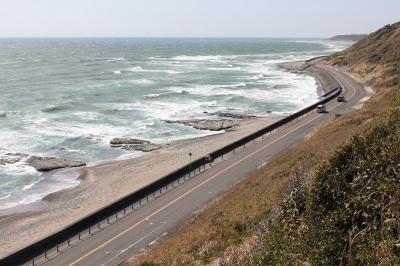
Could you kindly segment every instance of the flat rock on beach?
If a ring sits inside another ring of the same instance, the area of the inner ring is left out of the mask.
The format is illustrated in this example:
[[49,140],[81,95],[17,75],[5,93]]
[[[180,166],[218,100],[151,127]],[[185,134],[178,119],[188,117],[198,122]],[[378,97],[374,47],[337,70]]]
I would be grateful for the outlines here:
[[27,164],[33,167],[38,171],[40,171],[44,172],[53,170],[57,169],[66,168],[77,167],[86,165],[86,163],[78,161],[62,159],[58,158],[50,157],[46,157],[30,156],[26,161]]
[[137,139],[127,138],[115,138],[110,141],[111,147],[124,149],[127,150],[132,150],[137,151],[148,152],[160,149],[162,148],[162,146],[158,144],[151,143],[150,141]]

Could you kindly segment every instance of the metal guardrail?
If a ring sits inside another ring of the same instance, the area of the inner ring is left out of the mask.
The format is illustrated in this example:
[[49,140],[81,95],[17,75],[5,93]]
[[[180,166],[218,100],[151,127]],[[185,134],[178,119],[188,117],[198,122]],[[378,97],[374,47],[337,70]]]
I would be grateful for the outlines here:
[[[18,265],[30,263],[32,266],[40,259],[50,259],[71,246],[76,245],[77,241],[84,239],[93,234],[103,229],[120,218],[118,216],[123,217],[141,207],[152,199],[156,198],[174,188],[175,184],[186,180],[192,176],[205,170],[210,161],[208,156],[204,156],[156,181],[140,189],[85,217],[57,232],[34,243],[12,254],[10,254],[0,260],[0,265]],[[343,92],[340,86],[335,89],[336,92],[324,99],[249,135],[232,143],[209,154],[213,160],[220,158],[227,154],[272,131],[306,114],[315,109],[318,105],[327,103],[338,96]]]

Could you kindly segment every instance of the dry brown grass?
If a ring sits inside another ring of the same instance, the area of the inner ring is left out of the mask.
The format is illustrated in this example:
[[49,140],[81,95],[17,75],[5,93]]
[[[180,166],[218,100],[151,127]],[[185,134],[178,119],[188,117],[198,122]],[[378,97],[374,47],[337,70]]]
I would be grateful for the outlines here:
[[352,73],[366,80],[373,85],[380,88],[397,88],[400,83],[400,22],[390,25],[388,25],[369,35],[360,41],[344,51],[336,53],[328,58],[330,63],[348,67]]
[[221,257],[228,247],[237,247],[252,236],[257,224],[271,212],[272,208],[281,202],[296,176],[312,173],[317,165],[328,158],[334,150],[355,135],[367,129],[370,122],[382,112],[390,101],[392,95],[391,91],[385,90],[376,94],[367,102],[363,108],[319,127],[303,142],[294,146],[274,157],[268,164],[222,195],[195,217],[186,223],[159,244],[151,249],[144,255],[129,263],[129,265],[191,265],[208,264]]

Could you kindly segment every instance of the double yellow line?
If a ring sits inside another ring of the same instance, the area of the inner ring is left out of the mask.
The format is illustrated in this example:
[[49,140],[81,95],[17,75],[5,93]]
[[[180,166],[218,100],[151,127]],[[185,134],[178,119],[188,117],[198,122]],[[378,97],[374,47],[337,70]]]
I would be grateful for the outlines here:
[[[270,146],[308,124],[320,117],[322,115],[317,115],[316,117],[304,123],[292,130],[283,135],[271,142],[263,146],[251,153],[234,163],[212,176],[183,194],[149,215],[118,234],[112,238],[100,245],[90,251],[76,260],[72,262],[69,266],[75,265],[83,260],[95,252],[104,247],[116,239],[122,236],[131,230],[155,215],[159,213],[175,203],[181,199],[185,197],[200,187],[204,185],[230,169]],[[349,99],[353,98],[355,94],[355,89],[350,83],[346,81],[353,90],[353,92]],[[338,103],[327,111],[331,111],[343,103]],[[340,83],[336,76],[334,75],[339,83]]]

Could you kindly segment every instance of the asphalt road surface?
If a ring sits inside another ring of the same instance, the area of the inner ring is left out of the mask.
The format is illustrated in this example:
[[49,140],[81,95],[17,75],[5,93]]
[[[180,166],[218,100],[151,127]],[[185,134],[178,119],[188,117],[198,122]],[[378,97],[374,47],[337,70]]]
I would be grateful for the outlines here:
[[[347,101],[342,103],[334,100],[327,104],[327,113],[319,114],[314,111],[267,135],[227,156],[217,161],[204,172],[157,198],[152,200],[148,204],[83,241],[81,241],[66,249],[60,254],[49,260],[37,260],[37,264],[54,265],[118,265],[133,256],[138,256],[151,246],[155,244],[174,230],[208,203],[250,174],[276,154],[299,142],[316,127],[329,120],[334,119],[335,114],[342,114],[351,110],[366,94],[364,88],[349,76],[335,68],[319,65],[317,60],[309,62],[316,65],[312,68],[330,73],[342,87]],[[331,139],[327,135],[327,141],[336,141]]]

